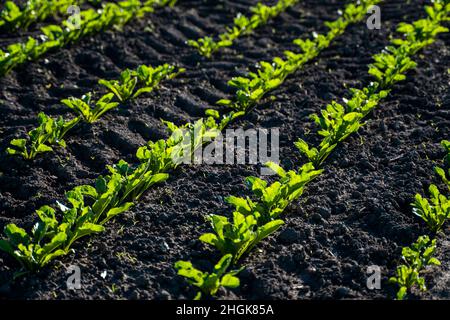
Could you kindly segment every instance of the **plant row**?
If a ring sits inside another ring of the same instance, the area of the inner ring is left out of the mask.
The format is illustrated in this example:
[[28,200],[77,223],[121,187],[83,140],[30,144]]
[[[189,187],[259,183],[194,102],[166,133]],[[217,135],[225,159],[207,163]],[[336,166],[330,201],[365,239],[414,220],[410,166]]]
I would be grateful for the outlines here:
[[[223,128],[232,120],[245,114],[249,109],[242,107],[238,112],[233,109],[221,117],[217,110],[209,109],[205,118],[180,126],[164,121],[171,134],[170,138],[159,140],[155,142],[150,141],[144,146],[138,149],[136,156],[139,161],[137,165],[131,165],[122,160],[116,164],[108,167],[109,174],[99,177],[94,186],[85,185],[77,187],[66,193],[66,199],[53,205],[44,206],[36,211],[38,221],[29,232],[13,224],[6,225],[4,232],[6,237],[0,240],[0,248],[14,257],[20,264],[23,270],[35,270],[41,268],[57,257],[69,253],[74,242],[84,236],[104,231],[104,224],[114,216],[125,211],[133,205],[146,190],[156,183],[164,181],[168,178],[168,173],[182,163],[188,157],[193,157],[196,150],[202,147],[207,139],[214,139]],[[338,19],[341,26],[348,26],[346,19],[356,22],[363,19],[364,15],[356,12],[366,12],[368,6],[376,2],[363,1],[359,6],[347,5],[344,16]],[[306,51],[302,64],[306,63],[316,56]],[[341,34],[343,30],[330,29],[335,34]],[[223,262],[226,266],[228,259],[227,257]],[[322,37],[318,37],[313,41],[318,41]],[[297,63],[296,70],[301,66]],[[330,27],[336,25],[330,22]],[[359,20],[354,17],[359,16]]]
[[154,68],[151,66],[141,65],[135,70],[126,70],[122,72],[118,80],[99,80],[99,84],[105,87],[107,92],[98,99],[93,99],[90,92],[79,98],[71,97],[60,102],[70,108],[77,116],[70,119],[65,119],[61,116],[55,120],[42,112],[38,116],[39,126],[28,132],[27,138],[15,139],[11,140],[10,147],[6,150],[8,154],[21,156],[26,160],[34,159],[38,154],[53,151],[52,146],[57,145],[63,147],[67,146],[64,140],[65,135],[80,122],[83,122],[91,124],[95,122],[107,112],[141,95],[152,91],[165,79],[172,79],[185,69],[177,69],[173,66],[166,64]]
[[290,7],[299,2],[299,0],[279,0],[276,5],[272,6],[263,5],[262,3],[259,3],[255,6],[250,8],[250,11],[254,14],[249,17],[239,14],[234,18],[233,26],[226,28],[226,32],[219,35],[217,40],[215,40],[211,37],[207,36],[196,40],[188,40],[187,44],[197,49],[200,54],[208,58],[218,51],[222,48],[232,46],[234,41],[238,38],[252,33],[257,28],[266,24],[270,20],[276,17]]
[[[440,265],[440,261],[434,257],[436,246],[437,236],[442,230],[444,223],[450,219],[450,197],[441,193],[437,186],[433,184],[429,186],[429,200],[416,193],[415,200],[412,204],[414,214],[421,218],[426,224],[433,237],[426,235],[420,236],[417,241],[410,246],[402,248],[402,259],[403,263],[397,267],[395,276],[390,279],[390,282],[397,284],[399,288],[397,294],[397,299],[403,300],[411,289],[416,286],[422,291],[426,291],[425,279],[421,275],[428,265]],[[450,142],[443,140],[442,145],[446,151],[445,163],[449,169],[447,171],[439,167],[434,167],[435,171],[442,181],[448,187],[447,194],[450,190]]]
[[247,112],[269,92],[275,89],[284,83],[286,78],[301,68],[304,64],[318,56],[320,52],[329,47],[332,41],[344,33],[348,26],[359,22],[363,20],[368,10],[374,5],[378,4],[382,0],[365,0],[357,2],[359,4],[348,4],[342,12],[342,16],[331,22],[324,23],[330,30],[324,34],[319,34],[313,33],[313,39],[295,39],[293,43],[299,46],[301,52],[284,51],[285,58],[275,57],[272,62],[266,61],[261,61],[257,72],[250,72],[246,77],[234,77],[228,84],[236,89],[236,94],[233,100],[225,99],[218,101],[219,105],[229,108],[238,116]]
[[79,12],[79,23],[75,23],[70,19],[63,22],[62,25],[48,25],[41,28],[42,35],[35,38],[29,37],[27,41],[22,43],[17,43],[9,45],[5,51],[0,50],[0,76],[4,75],[14,68],[18,67],[28,61],[36,60],[51,50],[61,48],[82,38],[112,27],[119,28],[128,23],[131,19],[138,18],[149,12],[153,12],[155,7],[162,6],[173,5],[177,0],[146,0],[144,3],[139,0],[127,0],[116,3],[108,3],[103,5],[102,9],[95,10],[91,9]]
[[[68,7],[75,5],[81,5],[85,0],[30,0],[21,8],[12,1],[6,1],[4,8],[0,13],[0,30],[7,30],[9,31],[21,29],[27,29],[31,24],[45,20],[50,16],[58,14],[58,15],[67,14]],[[87,0],[90,2],[100,2],[97,0]]]
[[201,298],[202,294],[213,296],[221,286],[233,288],[240,285],[238,273],[243,267],[237,268],[239,259],[250,251],[262,240],[276,231],[285,223],[281,216],[288,205],[301,196],[306,185],[323,172],[323,162],[337,145],[361,127],[363,119],[373,109],[377,106],[382,98],[386,97],[394,84],[405,79],[406,73],[417,65],[412,59],[417,52],[434,41],[437,35],[448,30],[442,26],[443,21],[448,20],[450,12],[450,0],[434,1],[433,6],[426,6],[427,18],[419,20],[411,24],[400,23],[397,29],[403,36],[392,40],[390,45],[381,53],[374,56],[375,62],[369,66],[369,72],[376,80],[363,89],[350,89],[351,98],[344,100],[344,106],[334,101],[322,110],[321,114],[311,116],[320,128],[318,133],[322,138],[318,147],[312,147],[300,139],[294,144],[309,161],[297,170],[286,171],[277,164],[270,162],[266,165],[277,174],[279,179],[271,184],[257,177],[248,177],[245,182],[252,192],[254,197],[241,197],[229,196],[225,201],[233,206],[234,210],[231,216],[210,215],[209,220],[211,224],[212,232],[201,235],[199,239],[219,251],[222,257],[212,272],[205,272],[195,268],[190,261],[179,261],[174,265],[180,275],[199,290],[195,299]]

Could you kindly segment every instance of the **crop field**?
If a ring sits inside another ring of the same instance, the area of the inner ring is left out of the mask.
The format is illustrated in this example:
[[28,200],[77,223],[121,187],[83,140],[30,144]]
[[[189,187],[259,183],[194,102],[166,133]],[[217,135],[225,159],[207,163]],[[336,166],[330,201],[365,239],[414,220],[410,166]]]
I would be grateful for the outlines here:
[[450,300],[450,0],[58,0],[0,1],[0,300],[267,300],[375,299],[380,300]]

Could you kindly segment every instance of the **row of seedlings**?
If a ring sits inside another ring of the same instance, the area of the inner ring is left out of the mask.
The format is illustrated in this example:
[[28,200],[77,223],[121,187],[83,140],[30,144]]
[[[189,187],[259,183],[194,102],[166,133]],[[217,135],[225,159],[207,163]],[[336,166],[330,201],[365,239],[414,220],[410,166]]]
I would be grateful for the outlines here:
[[[21,29],[27,30],[33,23],[45,21],[49,16],[68,14],[68,9],[72,6],[81,6],[85,1],[83,0],[28,0],[22,7],[11,1],[5,1],[4,8],[0,13],[0,30],[15,31]],[[88,0],[88,2],[95,3],[99,2],[99,0]]]
[[99,10],[89,9],[79,13],[79,21],[66,20],[60,25],[48,25],[41,28],[43,34],[38,37],[29,37],[26,42],[15,43],[8,46],[6,51],[0,50],[0,76],[3,76],[13,69],[29,61],[37,60],[49,51],[64,47],[85,37],[111,28],[119,28],[123,26],[133,19],[143,17],[146,13],[153,12],[156,7],[168,6],[174,5],[177,0],[146,0],[144,3],[139,0],[127,0],[116,3],[106,3]]
[[217,36],[217,40],[209,36],[204,37],[196,40],[188,40],[187,44],[197,49],[200,54],[208,58],[218,51],[223,48],[232,46],[234,41],[239,38],[253,33],[255,29],[267,24],[269,20],[273,19],[289,8],[298,3],[300,0],[279,0],[275,6],[269,6],[259,3],[255,6],[251,7],[250,10],[253,13],[249,18],[239,13],[234,19],[232,27],[227,27],[225,32]]
[[107,112],[135,99],[143,93],[149,93],[159,86],[160,82],[166,79],[172,79],[185,70],[166,64],[155,67],[142,65],[134,70],[126,70],[122,72],[119,79],[115,80],[110,80],[100,79],[99,84],[105,87],[107,92],[97,99],[93,99],[91,91],[80,98],[71,97],[61,100],[61,103],[70,108],[77,116],[67,119],[61,117],[54,119],[42,112],[38,115],[39,126],[29,131],[26,138],[14,139],[10,141],[10,147],[6,148],[7,154],[21,156],[27,160],[33,159],[39,154],[53,151],[53,146],[57,145],[63,147],[67,147],[64,138],[68,132],[81,122],[92,124],[97,121]]
[[277,164],[270,162],[266,164],[279,176],[279,180],[270,184],[266,181],[257,177],[247,177],[246,182],[255,198],[230,196],[225,201],[235,207],[231,217],[212,214],[208,217],[213,231],[202,235],[199,240],[218,250],[222,257],[211,272],[197,269],[190,261],[179,261],[174,265],[180,275],[199,290],[195,298],[199,299],[203,295],[214,296],[220,287],[237,288],[240,284],[238,274],[244,267],[238,267],[239,260],[265,238],[277,231],[285,223],[281,216],[288,205],[299,198],[308,184],[323,172],[323,164],[325,160],[339,144],[363,125],[363,121],[370,111],[379,105],[380,100],[386,97],[395,83],[405,80],[407,72],[417,66],[412,57],[420,50],[433,43],[439,33],[448,32],[447,28],[443,27],[443,22],[449,19],[450,11],[450,0],[437,0],[430,6],[425,6],[427,17],[411,23],[400,23],[397,30],[403,37],[393,39],[387,48],[373,57],[375,62],[369,66],[369,72],[376,79],[363,89],[350,88],[351,99],[344,99],[344,105],[334,101],[326,106],[319,115],[311,116],[320,129],[318,133],[322,138],[318,147],[313,147],[303,140],[300,139],[294,144],[309,161],[297,170],[285,170]]

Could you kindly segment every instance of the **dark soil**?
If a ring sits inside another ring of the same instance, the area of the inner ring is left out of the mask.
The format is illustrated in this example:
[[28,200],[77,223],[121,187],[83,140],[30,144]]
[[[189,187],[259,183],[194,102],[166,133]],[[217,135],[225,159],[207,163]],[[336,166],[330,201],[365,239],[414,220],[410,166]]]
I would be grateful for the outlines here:
[[[135,150],[146,141],[167,137],[160,117],[180,124],[203,115],[203,111],[218,99],[231,96],[232,92],[225,82],[233,76],[243,74],[260,60],[269,60],[288,49],[294,50],[293,39],[324,31],[323,22],[335,19],[343,2],[331,0],[311,0],[303,1],[264,27],[207,61],[198,56],[193,49],[185,45],[185,40],[220,32],[238,12],[243,12],[256,1],[180,0],[176,7],[161,10],[145,19],[131,23],[121,32],[108,31],[52,54],[37,62],[28,64],[0,80],[0,230],[9,222],[30,228],[36,219],[34,209],[63,198],[64,192],[77,185],[92,183],[97,176],[105,172],[105,165],[124,159],[133,163]],[[277,299],[392,298],[395,289],[387,282],[399,261],[401,248],[427,232],[423,223],[412,214],[410,204],[416,192],[424,193],[430,183],[439,183],[433,173],[433,165],[442,164],[443,153],[438,142],[450,136],[450,50],[450,36],[445,34],[417,58],[418,68],[409,74],[407,80],[397,86],[368,119],[367,125],[338,148],[327,161],[325,173],[310,185],[302,199],[288,207],[285,225],[278,234],[266,240],[243,261],[247,268],[241,273],[242,286],[234,291],[219,291],[219,298],[244,299]],[[230,213],[230,208],[222,202],[225,195],[247,195],[243,181],[246,176],[259,174],[260,166],[201,165],[197,166],[182,166],[173,173],[167,182],[150,190],[134,208],[110,223],[105,233],[76,243],[74,251],[36,274],[11,281],[18,264],[4,253],[0,253],[0,297],[31,299],[191,299],[195,292],[176,273],[172,265],[179,259],[190,259],[201,268],[210,268],[217,255],[198,241],[198,236],[209,228],[204,216],[213,213]],[[308,116],[322,108],[333,99],[339,101],[348,94],[347,87],[360,87],[371,81],[366,71],[372,55],[382,50],[399,21],[413,21],[424,16],[423,1],[404,1],[396,0],[382,5],[382,30],[367,30],[365,23],[353,26],[317,59],[291,78],[248,116],[234,124],[232,128],[280,128],[281,164],[292,169],[306,159],[299,159],[293,143],[299,136],[311,141],[314,136],[304,134],[315,129]],[[122,69],[145,64],[157,65],[165,62],[187,67],[187,72],[176,79],[164,82],[159,90],[108,114],[94,126],[81,126],[67,137],[67,148],[29,162],[6,156],[4,150],[12,138],[21,137],[36,124],[36,114],[41,111],[54,115],[68,115],[69,111],[58,102],[69,95],[80,96],[95,87],[99,78],[115,78]],[[429,290],[425,293],[416,292],[415,299],[448,299],[450,285],[449,228],[440,238],[437,256],[443,265],[430,269],[426,276]],[[383,279],[381,291],[366,288],[366,268],[371,265],[381,266]],[[80,266],[82,273],[82,290],[68,291],[66,287],[67,269],[72,264]],[[15,40],[2,34],[0,48]]]

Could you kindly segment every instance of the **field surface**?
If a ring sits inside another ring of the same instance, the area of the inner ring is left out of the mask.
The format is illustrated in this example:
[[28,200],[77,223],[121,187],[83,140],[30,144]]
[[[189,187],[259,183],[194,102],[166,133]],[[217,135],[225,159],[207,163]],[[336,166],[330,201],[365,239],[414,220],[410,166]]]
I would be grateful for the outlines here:
[[[105,166],[123,159],[134,163],[136,149],[147,141],[168,137],[160,118],[179,124],[198,118],[219,99],[230,97],[233,91],[226,82],[234,76],[244,75],[262,60],[268,61],[295,47],[291,40],[325,30],[324,22],[336,19],[345,2],[330,0],[303,0],[249,36],[238,39],[232,47],[224,49],[208,61],[184,43],[188,40],[222,32],[238,12],[245,12],[256,0],[180,0],[174,7],[160,9],[142,19],[129,22],[121,32],[106,31],[49,54],[42,59],[22,66],[0,79],[0,229],[10,222],[31,228],[36,219],[34,210],[64,197],[64,192],[78,185],[91,183],[105,171]],[[439,142],[450,137],[450,35],[445,33],[416,57],[418,65],[367,118],[367,124],[338,147],[326,162],[325,173],[309,184],[303,196],[286,209],[286,223],[277,234],[265,240],[241,262],[248,267],[240,274],[241,286],[234,290],[219,289],[218,299],[385,299],[395,297],[395,287],[387,283],[399,262],[402,247],[410,245],[419,235],[426,234],[426,227],[412,214],[410,205],[416,193],[424,194],[430,182],[441,185],[432,168],[445,156]],[[259,174],[261,165],[181,165],[166,182],[150,189],[134,207],[109,223],[106,232],[76,242],[72,253],[57,260],[37,273],[11,281],[18,262],[0,251],[0,298],[53,299],[192,299],[194,292],[172,267],[177,260],[190,260],[204,269],[212,268],[211,257],[217,255],[198,240],[199,235],[210,230],[205,215],[230,213],[230,206],[224,204],[224,197],[231,195],[251,195],[243,183],[246,176]],[[308,117],[330,102],[348,96],[347,88],[362,86],[372,81],[366,70],[373,56],[384,48],[399,22],[412,22],[424,16],[424,1],[393,0],[380,3],[382,22],[381,30],[368,30],[365,22],[353,25],[317,58],[292,76],[246,116],[232,124],[230,128],[280,128],[280,163],[289,170],[302,159],[292,143],[316,127]],[[115,79],[122,70],[144,64],[157,65],[167,63],[186,68],[186,72],[171,80],[165,81],[153,92],[108,113],[95,125],[80,125],[66,137],[67,148],[55,148],[55,152],[41,155],[31,162],[4,153],[11,139],[22,136],[36,125],[36,115],[41,111],[53,116],[71,113],[58,101],[69,96],[80,96],[98,86],[98,78]],[[413,297],[423,299],[448,299],[450,284],[450,235],[448,226],[440,236],[436,256],[443,264],[425,275],[428,292],[414,291]],[[66,289],[66,268],[74,263],[82,268],[82,290],[70,291]],[[368,290],[366,268],[377,264],[382,270],[381,290]],[[17,35],[0,34],[0,49],[38,31],[32,28]]]

